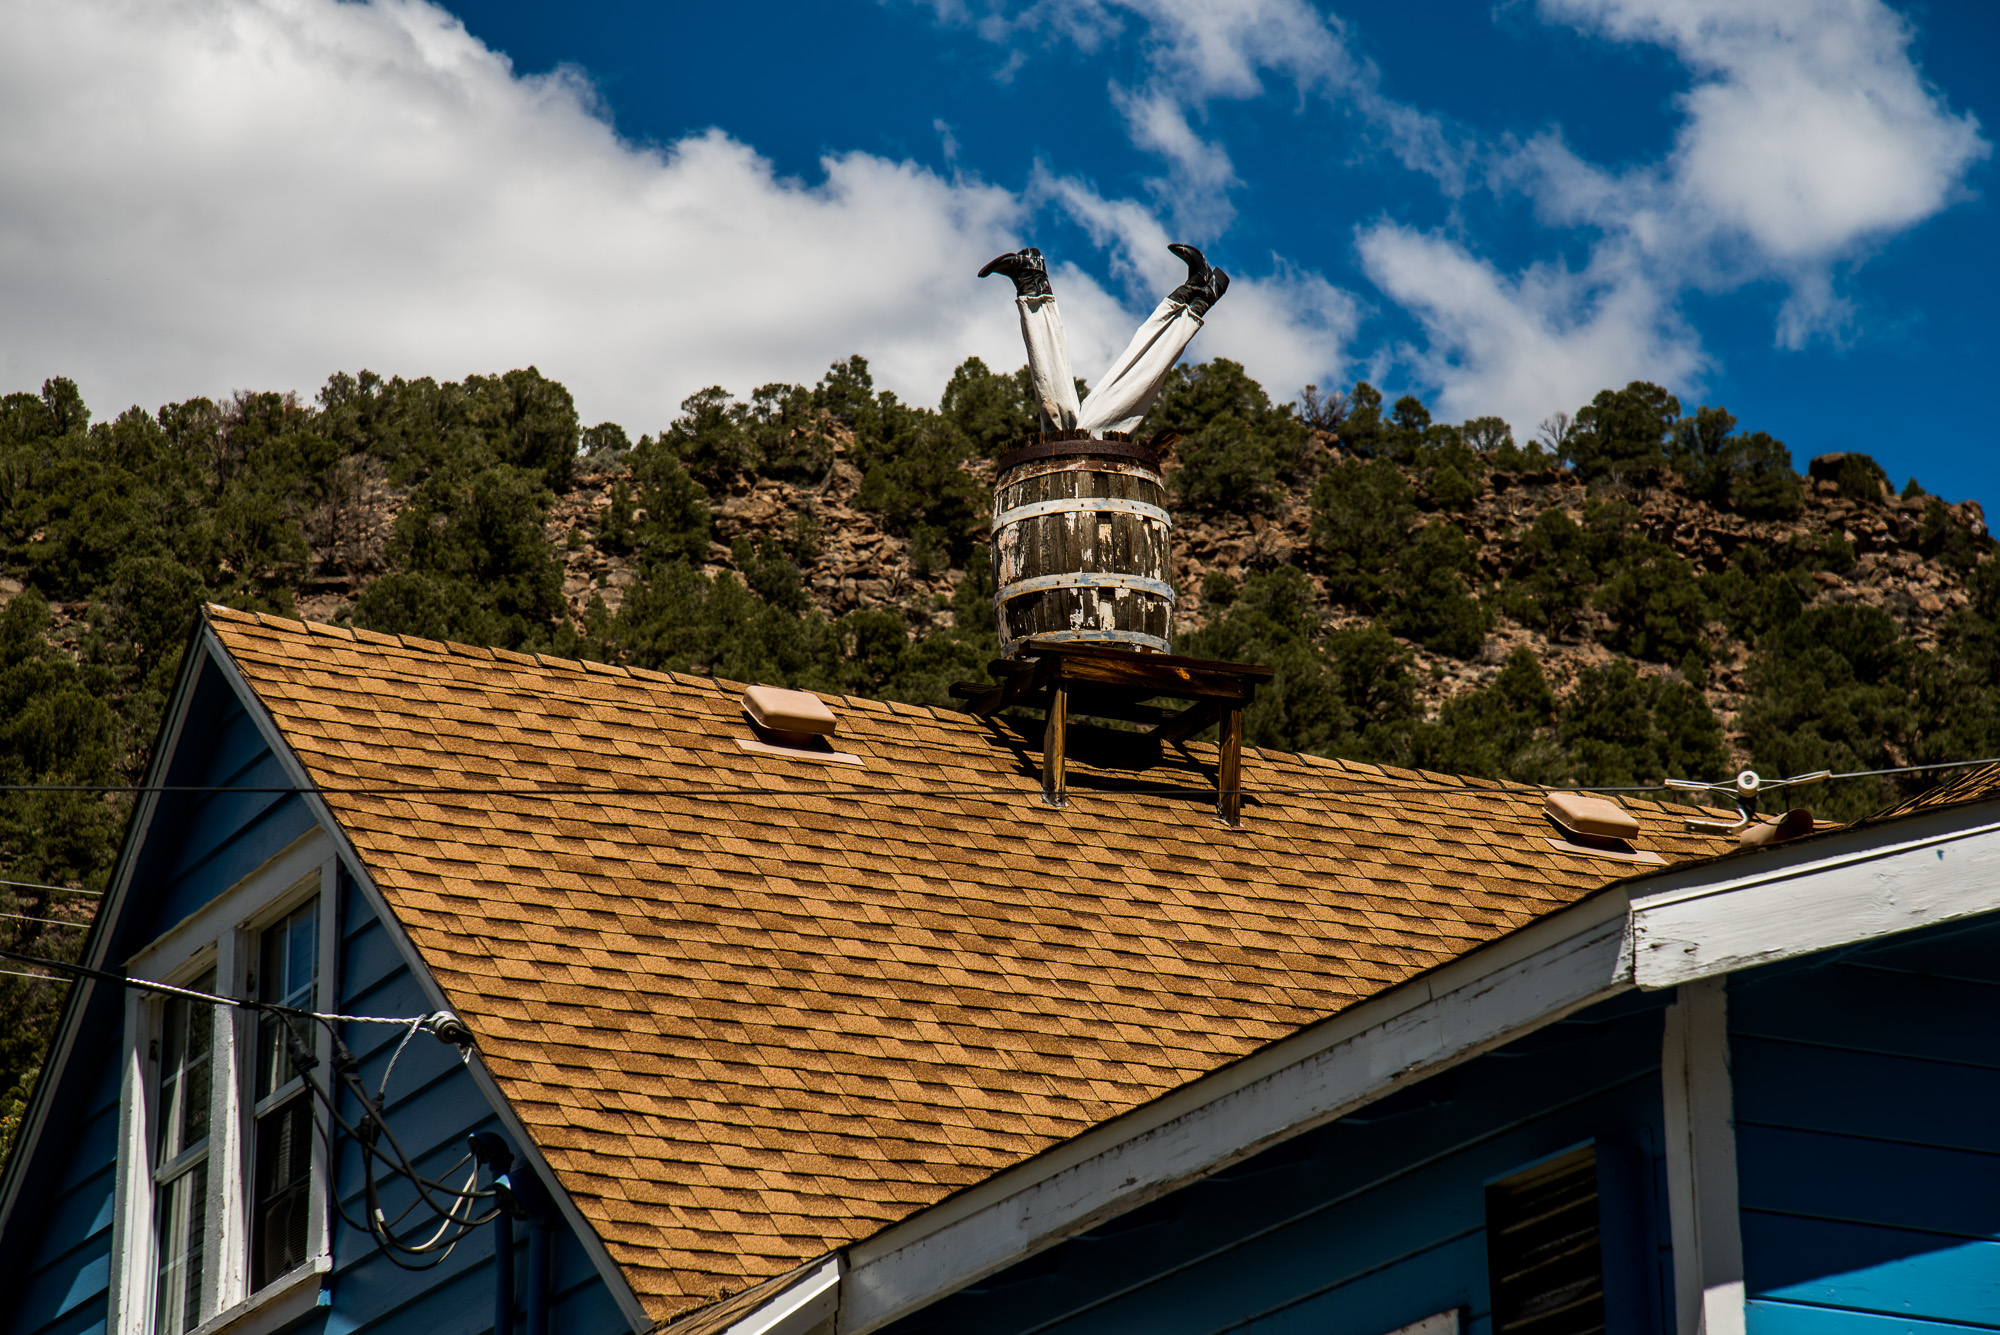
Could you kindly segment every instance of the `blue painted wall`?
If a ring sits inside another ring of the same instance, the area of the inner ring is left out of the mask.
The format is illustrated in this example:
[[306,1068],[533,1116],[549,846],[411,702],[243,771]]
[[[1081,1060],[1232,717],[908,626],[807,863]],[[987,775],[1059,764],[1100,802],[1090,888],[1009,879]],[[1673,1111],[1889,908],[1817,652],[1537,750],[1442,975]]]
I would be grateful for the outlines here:
[[1469,1335],[1489,1335],[1484,1217],[1484,1184],[1588,1139],[1599,1145],[1613,1335],[1660,1335],[1670,1329],[1658,1074],[1664,996],[1632,996],[1595,1008],[1305,1135],[1018,1265],[898,1323],[894,1335],[1141,1331],[1154,1335],[1206,1335],[1226,1331],[1377,1335],[1455,1306],[1467,1309]]
[[[54,1102],[0,1241],[0,1330],[13,1335],[83,1335],[106,1330],[118,1118],[117,1055],[123,1048],[124,998],[119,987],[95,987],[67,1067],[49,1074]],[[305,804],[288,794],[167,794],[136,861],[132,895],[110,933],[106,958],[113,967],[283,849],[313,824]],[[336,1223],[333,1273],[326,1281],[328,1304],[294,1329],[306,1335],[419,1330],[424,1335],[472,1335],[491,1330],[494,1307],[492,1227],[480,1227],[435,1270],[411,1274],[382,1257],[367,1236]],[[472,1130],[499,1130],[497,1118],[453,1050],[420,1033],[397,1063],[384,1112],[397,1136],[428,1173],[437,1174],[459,1158]],[[233,692],[212,668],[196,683],[186,726],[164,782],[190,786],[281,786],[288,781]],[[342,876],[337,1009],[343,1013],[411,1016],[430,1010],[420,986],[357,887]],[[627,1325],[574,1235],[556,1223],[554,1335],[611,1335]],[[344,1026],[369,1088],[377,1088],[402,1032],[383,1025]],[[334,1179],[348,1214],[363,1217],[359,1154],[344,1144],[337,1152]],[[517,1288],[525,1289],[527,1229],[517,1224]]]
[[1730,986],[1730,1030],[1749,1317],[1752,1335],[1946,1335],[1954,1328],[1991,1330],[2000,1324],[2000,923],[1987,918],[1966,926],[1915,933],[1850,951],[1736,975]]

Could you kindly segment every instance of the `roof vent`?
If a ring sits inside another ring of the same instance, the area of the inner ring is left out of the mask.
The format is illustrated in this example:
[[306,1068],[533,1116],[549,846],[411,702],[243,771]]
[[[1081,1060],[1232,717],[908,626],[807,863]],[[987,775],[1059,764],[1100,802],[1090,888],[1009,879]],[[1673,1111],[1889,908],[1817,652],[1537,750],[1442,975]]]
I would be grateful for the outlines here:
[[1653,852],[1638,849],[1630,842],[1639,832],[1640,824],[1637,818],[1615,802],[1600,796],[1570,792],[1548,792],[1545,799],[1545,816],[1563,837],[1548,839],[1549,844],[1559,850],[1635,862],[1664,864],[1665,859]]
[[828,740],[837,730],[837,718],[822,700],[813,692],[758,685],[746,688],[741,701],[746,716],[757,733],[757,740],[738,739],[738,746],[749,751],[857,765],[866,764],[860,756],[834,750]]

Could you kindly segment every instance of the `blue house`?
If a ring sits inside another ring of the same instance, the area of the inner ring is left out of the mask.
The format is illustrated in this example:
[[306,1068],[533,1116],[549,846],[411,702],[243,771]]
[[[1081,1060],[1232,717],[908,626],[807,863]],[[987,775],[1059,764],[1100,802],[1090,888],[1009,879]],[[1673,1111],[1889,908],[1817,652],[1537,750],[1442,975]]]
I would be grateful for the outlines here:
[[0,1190],[0,1329],[11,1335],[400,1331],[547,1335],[1316,1331],[1352,1335],[1896,1335],[2000,1328],[2000,767],[1864,822],[1757,848],[1687,831],[1673,811],[1633,801],[1634,831],[1590,830],[1532,794],[1355,763],[1246,751],[1241,824],[1215,819],[1215,751],[1074,731],[1065,807],[1041,802],[1039,742],[1005,721],[854,699],[744,701],[730,684],[348,631],[210,608],[197,636],[45,1075]]

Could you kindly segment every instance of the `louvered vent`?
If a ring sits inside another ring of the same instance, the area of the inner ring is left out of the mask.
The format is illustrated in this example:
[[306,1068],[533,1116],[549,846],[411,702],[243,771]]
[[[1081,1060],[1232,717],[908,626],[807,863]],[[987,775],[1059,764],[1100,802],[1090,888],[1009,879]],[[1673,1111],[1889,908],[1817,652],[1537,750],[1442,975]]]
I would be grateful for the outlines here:
[[1603,1289],[1595,1149],[1587,1146],[1488,1187],[1486,1195],[1487,1243],[1494,1332],[1498,1335],[1593,1335],[1604,1330]]

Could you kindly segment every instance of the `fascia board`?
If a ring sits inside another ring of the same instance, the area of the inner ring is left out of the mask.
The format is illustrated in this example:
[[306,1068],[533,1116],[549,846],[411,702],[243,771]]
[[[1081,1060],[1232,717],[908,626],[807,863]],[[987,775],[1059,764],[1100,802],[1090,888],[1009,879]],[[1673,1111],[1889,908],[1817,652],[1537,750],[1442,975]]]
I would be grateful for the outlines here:
[[[144,846],[159,804],[159,789],[178,749],[199,672],[209,658],[206,620],[200,616],[183,653],[179,675],[165,711],[162,726],[133,808],[107,890],[92,923],[81,954],[85,965],[103,970],[115,923],[124,912],[139,850]],[[67,1067],[83,1016],[99,981],[83,975],[72,982],[50,1051],[24,1117],[0,1191],[0,1239],[5,1237],[21,1185],[40,1140],[57,1082],[49,1076]]]
[[828,1257],[808,1274],[740,1320],[727,1327],[722,1335],[804,1335],[834,1314],[838,1302],[841,1260],[837,1254]]
[[1630,988],[1625,895],[1614,889],[1528,926],[1479,951],[1365,1003],[1062,1146],[849,1249],[837,1323],[842,1335],[862,1335],[1077,1233],[1535,1028]]
[[1657,989],[2000,910],[2000,802],[1983,802],[1906,817],[1760,853],[1742,874],[1727,875],[1745,864],[1732,859],[1683,872],[1668,872],[1631,887],[1633,980],[1642,988]]
[[[437,1010],[448,1010],[451,1004],[420,951],[387,902],[360,855],[320,793],[280,727],[204,619],[202,633],[217,666],[230,683],[299,794],[335,842],[340,859],[371,906],[402,959]],[[508,1132],[516,1151],[527,1161],[548,1190],[634,1332],[644,1332],[655,1324],[594,1228],[583,1218],[475,1048],[465,1068]]]

